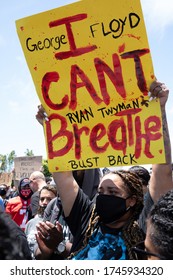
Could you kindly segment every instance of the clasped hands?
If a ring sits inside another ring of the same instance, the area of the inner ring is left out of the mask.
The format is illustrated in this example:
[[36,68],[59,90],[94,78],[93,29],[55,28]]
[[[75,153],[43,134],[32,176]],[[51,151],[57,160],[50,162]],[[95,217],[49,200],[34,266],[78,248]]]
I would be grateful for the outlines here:
[[63,232],[62,225],[57,221],[55,225],[50,222],[46,221],[47,222],[39,222],[37,226],[36,225],[37,229],[36,239],[40,250],[44,255],[48,255],[52,254],[55,250],[59,243],[63,241]]

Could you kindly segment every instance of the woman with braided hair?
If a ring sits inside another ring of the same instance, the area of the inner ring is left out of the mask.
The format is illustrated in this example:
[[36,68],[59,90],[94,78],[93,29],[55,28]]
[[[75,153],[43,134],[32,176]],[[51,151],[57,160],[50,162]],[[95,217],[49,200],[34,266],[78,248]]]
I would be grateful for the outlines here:
[[[113,259],[134,259],[135,257],[131,249],[137,242],[144,240],[144,235],[138,225],[137,221],[143,207],[143,191],[141,181],[137,175],[132,172],[124,170],[118,170],[105,175],[101,180],[98,189],[98,194],[96,198],[96,203],[93,203],[78,186],[71,172],[64,172],[65,176],[65,188],[66,182],[70,185],[74,183],[74,189],[77,194],[74,204],[69,214],[66,218],[66,221],[70,228],[74,238],[72,248],[72,253],[69,258],[72,259]],[[54,178],[56,181],[56,173]]]
[[[144,235],[140,225],[141,218],[144,222],[151,204],[155,202],[172,187],[172,166],[170,141],[167,123],[165,106],[168,98],[169,91],[164,84],[155,80],[150,87],[150,101],[154,98],[158,98],[160,102],[163,132],[166,160],[166,164],[153,164],[151,177],[148,191],[147,202],[145,199],[145,211],[143,211],[143,193],[141,179],[133,172],[122,170],[106,174],[101,180],[98,189],[98,193],[95,204],[89,200],[80,188],[72,175],[72,171],[64,172],[55,172],[53,175],[62,204],[64,215],[67,223],[73,236],[73,246],[72,244],[70,259],[105,259],[109,260],[122,259],[137,259],[136,255],[132,249],[133,246],[144,239]],[[43,107],[39,105],[36,119],[42,124],[45,119],[45,112]],[[44,234],[37,232],[41,238],[46,238],[46,231]],[[46,116],[46,121],[50,120]]]
[[[131,248],[135,244],[144,239],[144,236],[137,223],[140,214],[143,207],[143,192],[141,182],[135,174],[124,170],[118,170],[120,171],[111,172],[103,177],[98,188],[98,195],[96,199],[96,205],[94,205],[88,201],[81,191],[79,191],[77,199],[78,203],[77,208],[80,203],[80,213],[77,209],[75,204],[70,215],[67,219],[67,222],[73,229],[74,240],[73,245],[73,252],[70,257],[73,259],[93,259],[94,256],[97,259],[133,259],[134,257]],[[91,213],[91,216],[88,224],[88,214]]]

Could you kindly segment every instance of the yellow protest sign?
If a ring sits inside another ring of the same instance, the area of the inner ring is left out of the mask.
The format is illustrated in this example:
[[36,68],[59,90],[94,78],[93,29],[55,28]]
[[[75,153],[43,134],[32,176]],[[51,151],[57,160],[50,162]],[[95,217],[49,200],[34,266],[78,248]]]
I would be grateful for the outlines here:
[[45,121],[45,137],[47,149],[48,161],[50,171],[58,171],[84,169],[108,166],[120,166],[125,165],[161,163],[165,161],[160,108],[158,101],[148,102],[148,89],[154,78],[152,62],[141,6],[139,0],[130,1],[100,0],[93,1],[85,0],[25,18],[16,21],[17,31],[39,98],[49,117],[49,121]]

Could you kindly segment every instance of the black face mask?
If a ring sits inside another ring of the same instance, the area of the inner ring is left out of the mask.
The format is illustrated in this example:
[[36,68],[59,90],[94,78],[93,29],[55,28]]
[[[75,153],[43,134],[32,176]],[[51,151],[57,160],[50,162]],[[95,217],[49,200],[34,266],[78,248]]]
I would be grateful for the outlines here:
[[125,200],[124,198],[112,195],[109,195],[99,194],[96,199],[96,209],[97,213],[100,217],[101,221],[106,224],[112,223],[117,220],[125,214],[130,208],[131,207],[126,208],[126,199],[130,197],[127,197]]

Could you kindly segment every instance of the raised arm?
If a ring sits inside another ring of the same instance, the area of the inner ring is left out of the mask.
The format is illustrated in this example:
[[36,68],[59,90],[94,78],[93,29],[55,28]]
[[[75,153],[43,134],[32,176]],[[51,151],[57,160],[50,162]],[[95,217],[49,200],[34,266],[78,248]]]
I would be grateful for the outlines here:
[[152,167],[152,172],[149,186],[150,194],[154,202],[155,202],[164,194],[173,187],[172,176],[172,167],[171,146],[168,127],[168,126],[166,114],[166,103],[168,98],[169,92],[169,91],[165,85],[165,84],[156,81],[152,83],[150,90],[151,94],[151,98],[155,98],[155,97],[160,99],[161,113],[162,119],[163,135],[165,151],[166,163],[164,164],[153,164]]
[[53,177],[56,184],[59,195],[61,199],[63,209],[66,217],[69,215],[75,200],[78,193],[79,186],[78,185],[73,176],[71,171],[67,171],[69,172],[57,172],[53,173]]
[[[53,177],[55,181],[57,188],[58,193],[61,199],[62,204],[65,216],[67,217],[69,214],[71,210],[77,195],[79,187],[73,176],[71,171],[67,171],[69,172],[57,172],[53,173]],[[44,108],[43,108],[41,104],[40,106],[39,104],[38,109],[36,116],[37,121],[38,121],[42,126],[44,121],[48,121],[48,117],[45,112]]]

